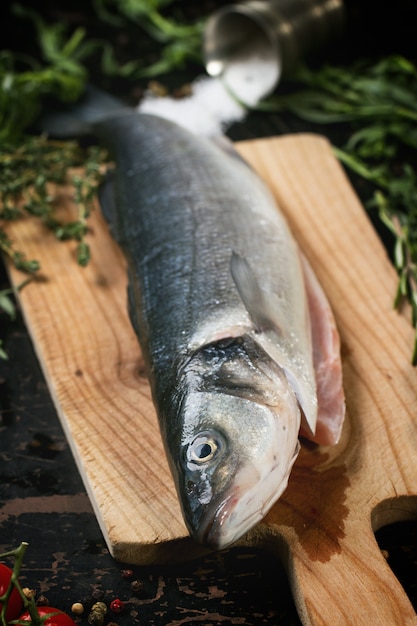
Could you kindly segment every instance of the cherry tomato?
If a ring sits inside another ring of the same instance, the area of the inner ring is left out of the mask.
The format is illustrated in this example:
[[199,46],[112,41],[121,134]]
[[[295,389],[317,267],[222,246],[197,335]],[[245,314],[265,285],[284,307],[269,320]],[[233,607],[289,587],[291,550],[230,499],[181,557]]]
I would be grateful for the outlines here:
[[[56,614],[50,617],[41,622],[45,626],[76,626],[76,624],[72,618],[61,610],[48,606],[38,606],[37,610],[41,618],[45,617],[52,613]],[[19,620],[24,621],[31,621],[31,618],[29,612],[25,612],[19,616]]]
[[[16,588],[13,588],[7,604],[5,616],[7,622],[14,619],[17,619],[22,609],[23,603],[22,599]],[[12,574],[12,570],[5,565],[0,563],[0,597],[7,591]],[[0,601],[0,612],[3,607],[3,605]]]

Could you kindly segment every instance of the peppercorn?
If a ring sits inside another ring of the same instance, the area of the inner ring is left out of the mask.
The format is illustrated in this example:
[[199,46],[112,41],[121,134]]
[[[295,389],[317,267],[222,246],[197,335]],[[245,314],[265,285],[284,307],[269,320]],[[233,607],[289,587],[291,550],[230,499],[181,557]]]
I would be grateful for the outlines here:
[[105,603],[100,601],[95,603],[92,607],[90,613],[88,617],[88,623],[94,626],[100,626],[104,623],[104,619],[107,612],[107,607]]
[[140,580],[133,580],[130,586],[132,591],[132,592],[137,593],[141,592],[143,589],[144,585],[142,581]]
[[104,623],[104,616],[102,613],[98,613],[93,611],[88,615],[88,623],[92,626],[102,626]]
[[71,608],[71,611],[76,615],[80,615],[84,612],[84,608],[83,604],[79,602],[74,602]]
[[110,604],[110,610],[114,613],[118,614],[124,611],[125,606],[123,602],[120,599],[116,598]]

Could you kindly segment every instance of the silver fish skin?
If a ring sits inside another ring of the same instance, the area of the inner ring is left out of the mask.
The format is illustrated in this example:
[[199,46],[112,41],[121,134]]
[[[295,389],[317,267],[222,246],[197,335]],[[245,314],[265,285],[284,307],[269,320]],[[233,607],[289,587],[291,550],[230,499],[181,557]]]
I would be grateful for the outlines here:
[[150,115],[121,112],[95,124],[93,129],[115,158],[114,189],[103,208],[114,235],[124,251],[128,262],[130,317],[142,347],[165,448],[188,530],[195,539],[218,549],[230,545],[261,520],[286,487],[299,447],[298,438],[302,416],[306,432],[315,433],[317,414],[317,393],[312,358],[310,322],[302,269],[297,246],[268,189],[248,165],[235,154],[164,119]]

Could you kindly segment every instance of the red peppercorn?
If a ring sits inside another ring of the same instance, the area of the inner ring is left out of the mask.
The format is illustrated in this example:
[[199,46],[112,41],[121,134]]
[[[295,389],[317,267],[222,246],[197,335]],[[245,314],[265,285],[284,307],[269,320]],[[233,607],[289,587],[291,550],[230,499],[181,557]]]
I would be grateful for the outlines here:
[[110,604],[110,610],[114,613],[118,614],[122,612],[123,611],[125,607],[123,602],[120,599],[116,598],[118,599],[114,599]]
[[127,579],[132,577],[133,575],[133,570],[129,569],[124,569],[126,570],[122,570],[121,573],[122,578]]

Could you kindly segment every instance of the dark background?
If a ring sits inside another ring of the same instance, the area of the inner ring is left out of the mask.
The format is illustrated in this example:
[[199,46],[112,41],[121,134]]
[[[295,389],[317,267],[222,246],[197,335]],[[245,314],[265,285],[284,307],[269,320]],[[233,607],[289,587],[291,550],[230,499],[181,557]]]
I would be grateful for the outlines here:
[[[45,595],[51,604],[69,612],[72,602],[82,601],[88,609],[97,598],[108,602],[117,596],[127,603],[125,613],[107,618],[121,625],[146,624],[158,625],[199,624],[291,625],[299,624],[283,568],[274,558],[258,550],[233,548],[187,564],[159,567],[133,567],[115,562],[108,552],[60,425],[21,315],[14,322],[0,312],[0,332],[9,361],[0,361],[0,552],[16,547],[23,539],[29,542],[22,578],[24,584]],[[365,58],[378,58],[391,54],[401,54],[415,61],[417,54],[416,42],[417,2],[413,0],[398,0],[394,3],[365,0],[346,0],[347,27],[343,37],[311,60],[312,65],[346,63]],[[390,563],[402,582],[413,603],[417,608],[417,542],[416,523],[406,523],[383,529],[377,535],[381,548],[387,551]],[[303,131],[321,132],[337,145],[341,145],[350,132],[348,127],[321,127],[309,125],[287,114],[251,113],[243,123],[235,124],[227,133],[235,140]],[[72,26],[84,25],[91,36],[114,36],[114,30],[108,32],[96,19],[89,3],[75,0],[68,2],[31,1],[30,6],[55,22],[58,18]],[[1,49],[33,52],[33,29],[29,22],[15,19],[4,2],[0,10]],[[137,41],[135,32],[122,32],[116,42],[124,59],[141,46],[152,61],[152,43],[141,35]],[[134,83],[97,76],[102,86],[130,100],[146,87],[146,81]],[[173,4],[191,18],[207,14],[225,2],[205,1],[199,2],[177,2]],[[191,64],[184,70],[159,79],[173,89],[201,74],[202,66]],[[364,203],[369,197],[370,187],[347,172],[355,189]],[[4,267],[0,264],[0,289],[7,287],[8,281]],[[376,227],[391,253],[389,237],[376,221]],[[127,567],[134,572],[126,578],[122,573]],[[86,613],[80,621],[87,624]]]

